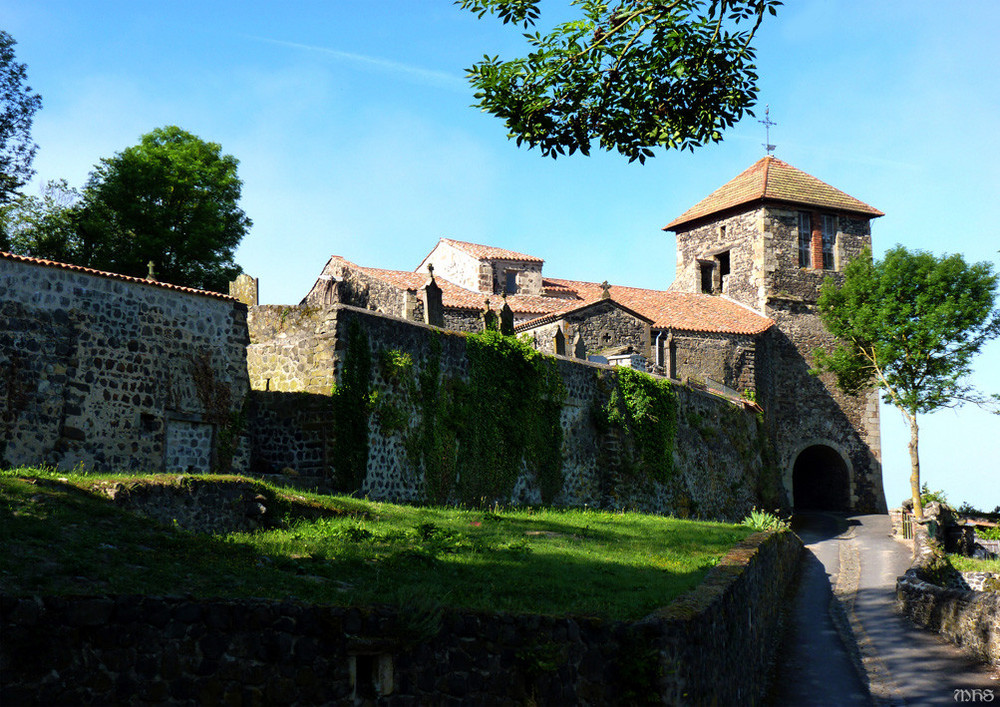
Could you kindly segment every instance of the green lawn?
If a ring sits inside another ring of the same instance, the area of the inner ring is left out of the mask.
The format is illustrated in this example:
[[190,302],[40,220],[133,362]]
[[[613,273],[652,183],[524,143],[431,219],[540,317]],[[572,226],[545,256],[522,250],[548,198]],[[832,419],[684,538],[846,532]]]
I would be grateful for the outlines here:
[[[338,604],[383,603],[418,607],[459,606],[485,610],[598,616],[624,620],[638,619],[697,585],[723,554],[753,531],[737,525],[588,510],[520,509],[479,510],[407,506],[280,491],[286,527],[254,533],[202,535],[164,526],[122,511],[90,488],[110,476],[69,475],[30,469],[0,471],[0,591],[16,594],[49,593],[128,593],[286,598]],[[307,506],[313,519],[302,517],[298,510]]]
[[1000,559],[988,560],[982,560],[955,554],[950,554],[948,557],[953,567],[961,572],[987,572],[1000,573]]

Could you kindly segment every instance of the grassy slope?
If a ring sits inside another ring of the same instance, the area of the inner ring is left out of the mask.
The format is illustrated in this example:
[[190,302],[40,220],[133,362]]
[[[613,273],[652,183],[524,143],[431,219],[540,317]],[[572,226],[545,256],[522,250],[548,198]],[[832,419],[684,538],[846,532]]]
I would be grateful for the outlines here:
[[[306,601],[345,604],[449,605],[503,611],[590,615],[626,620],[639,618],[696,585],[729,548],[752,532],[743,526],[584,510],[473,510],[404,506],[336,497],[287,494],[286,528],[216,537],[190,533],[124,512],[93,491],[94,483],[107,477],[64,475],[23,469],[0,473],[0,591],[8,593],[131,593],[218,596],[294,597]],[[296,518],[296,499],[329,512],[319,519]]]

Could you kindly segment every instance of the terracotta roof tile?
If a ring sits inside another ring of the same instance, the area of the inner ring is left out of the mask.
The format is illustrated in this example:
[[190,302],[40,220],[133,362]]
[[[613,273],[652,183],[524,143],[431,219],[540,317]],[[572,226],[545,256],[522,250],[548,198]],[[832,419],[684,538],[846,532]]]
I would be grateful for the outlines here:
[[175,291],[204,296],[235,302],[239,300],[226,294],[175,285],[168,283],[98,270],[72,264],[25,256],[17,255],[12,253],[0,251],[0,259],[5,259],[49,267],[53,267],[78,272],[110,279],[146,285]]
[[715,191],[668,224],[663,230],[676,230],[681,226],[728,209],[760,201],[773,201],[824,208],[873,217],[885,215],[881,211],[772,156],[766,156],[732,180]]
[[[752,335],[761,333],[772,326],[773,321],[744,306],[718,296],[672,292],[619,286],[612,286],[609,291],[611,298],[620,305],[649,320],[654,328],[701,332],[745,334]],[[506,300],[515,314],[536,317],[528,322],[533,326],[556,319],[560,315],[597,302],[603,294],[603,286],[593,282],[545,278],[545,286],[576,295],[572,298],[529,295],[509,295]],[[495,312],[503,305],[501,296],[466,289],[441,277],[435,277],[441,289],[445,308],[477,311],[482,310],[488,297]],[[344,264],[380,281],[401,289],[419,289],[427,282],[428,274],[363,267],[338,258]]]
[[465,242],[447,238],[442,238],[440,242],[445,242],[466,253],[481,260],[492,259],[513,260],[527,262],[544,263],[543,259],[533,256],[491,246]]
[[[615,301],[652,321],[653,328],[720,333],[731,333],[752,335],[761,333],[773,326],[773,321],[740,304],[718,296],[655,290],[618,286],[610,287],[609,296]],[[553,279],[554,283],[574,289],[588,304],[600,298],[603,292],[602,286],[596,283]],[[571,302],[562,312],[579,307],[578,303]]]
[[[442,290],[442,303],[446,308],[472,310],[478,311],[483,309],[488,297],[494,310],[499,310],[502,305],[502,296],[468,290],[441,277],[435,277],[436,281]],[[416,273],[408,271],[397,271],[362,267],[344,260],[344,263],[372,277],[401,289],[421,289],[428,280],[428,273]],[[566,300],[533,295],[509,295],[506,300],[515,314],[534,315],[551,312],[554,306],[560,307],[566,305]]]

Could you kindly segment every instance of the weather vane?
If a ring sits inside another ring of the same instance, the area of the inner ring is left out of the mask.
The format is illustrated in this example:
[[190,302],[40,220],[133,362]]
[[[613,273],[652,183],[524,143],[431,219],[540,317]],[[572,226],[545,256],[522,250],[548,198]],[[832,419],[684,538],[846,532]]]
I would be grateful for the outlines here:
[[768,155],[776,149],[775,145],[770,143],[769,131],[771,126],[775,126],[778,124],[770,120],[769,115],[769,105],[767,105],[765,109],[765,118],[757,121],[764,125],[766,130],[766,141],[763,145],[766,149]]

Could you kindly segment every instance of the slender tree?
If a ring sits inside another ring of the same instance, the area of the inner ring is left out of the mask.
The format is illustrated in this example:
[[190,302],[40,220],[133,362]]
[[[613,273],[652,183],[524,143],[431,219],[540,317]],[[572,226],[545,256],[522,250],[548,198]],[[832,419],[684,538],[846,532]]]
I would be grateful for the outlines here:
[[[653,148],[686,149],[721,140],[721,131],[739,121],[756,102],[757,80],[752,41],[765,15],[776,15],[778,0],[573,0],[579,16],[544,33],[525,34],[531,50],[526,57],[505,61],[488,56],[467,71],[479,107],[504,121],[511,137],[552,157],[578,151],[589,155],[592,141],[640,162],[654,155]],[[494,14],[505,23],[533,26],[540,16],[539,0],[458,0],[458,5],[479,15]]]
[[0,208],[10,202],[20,188],[30,180],[35,171],[30,167],[38,146],[32,142],[30,134],[34,114],[41,106],[41,97],[26,84],[27,73],[25,65],[16,61],[14,52],[15,40],[6,32],[0,29]]
[[938,257],[924,251],[909,251],[897,245],[879,261],[873,261],[869,252],[849,263],[840,284],[830,278],[824,285],[817,304],[822,320],[840,342],[833,351],[819,350],[815,353],[816,371],[833,371],[842,390],[854,394],[874,383],[883,393],[883,398],[901,412],[910,429],[911,491],[915,516],[922,519],[920,476],[918,415],[971,402],[999,410],[1000,396],[983,396],[966,383],[973,358],[987,341],[1000,336],[1000,312],[993,310],[998,280],[989,262],[967,264],[960,254]]

